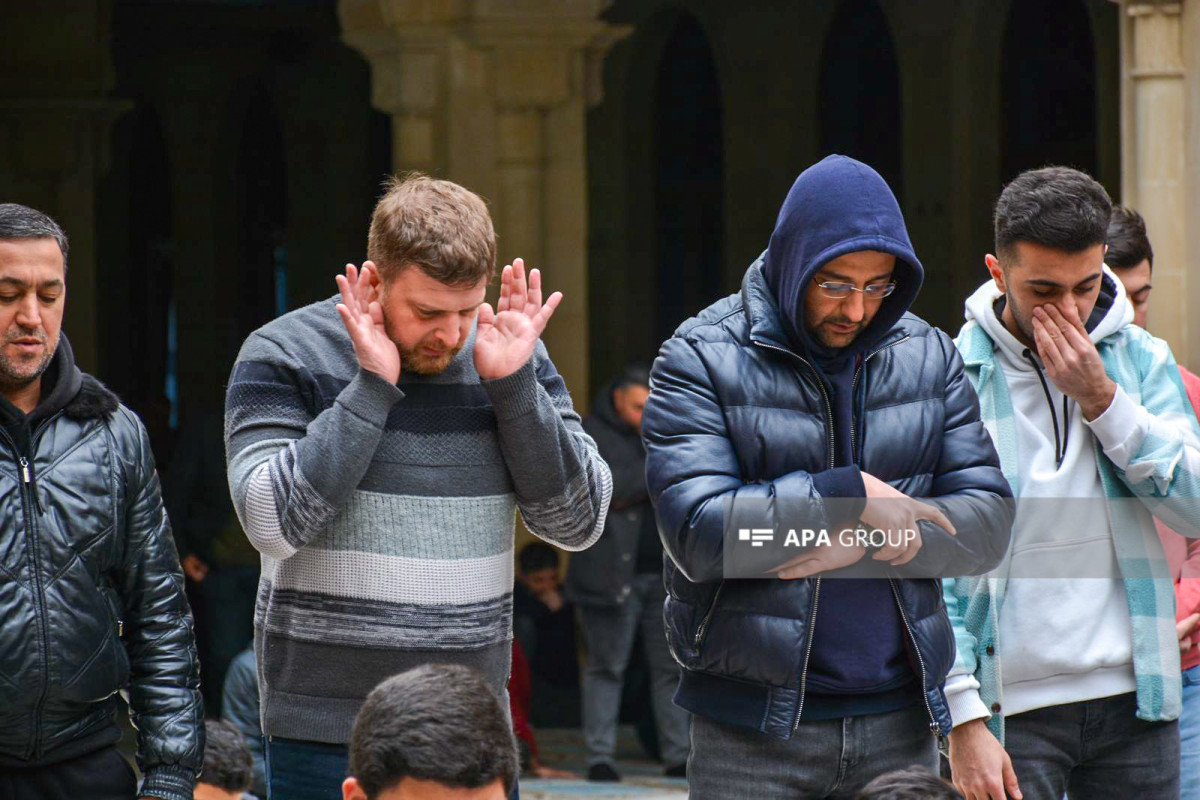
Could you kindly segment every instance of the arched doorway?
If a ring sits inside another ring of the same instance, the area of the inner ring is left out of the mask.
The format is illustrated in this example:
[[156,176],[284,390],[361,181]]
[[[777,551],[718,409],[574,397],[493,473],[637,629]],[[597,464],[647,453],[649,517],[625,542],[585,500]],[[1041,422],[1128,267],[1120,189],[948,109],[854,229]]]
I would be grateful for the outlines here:
[[835,152],[858,159],[874,167],[885,179],[898,197],[902,197],[902,126],[899,71],[893,42],[886,18],[875,0],[843,0],[836,12],[826,37],[821,61],[819,102],[821,151],[823,155]]
[[99,295],[103,300],[99,305],[100,376],[145,423],[156,457],[164,462],[172,447],[173,414],[170,399],[170,313],[173,291],[174,247],[169,163],[162,126],[155,108],[139,100],[131,113],[119,122],[113,140],[114,166],[105,184],[104,199],[97,213],[102,222]]
[[657,342],[667,339],[681,322],[694,315],[723,294],[722,277],[724,236],[722,104],[717,73],[708,40],[696,20],[689,15],[680,14],[664,46],[656,75],[654,111],[654,172],[655,257],[658,277]]
[[1006,183],[1022,171],[1051,164],[1073,166],[1095,176],[1097,168],[1095,51],[1091,23],[1085,6],[1078,0],[1047,2],[1040,0],[1013,0],[1006,28],[1001,66],[1001,178]]
[[240,276],[237,298],[237,342],[241,341],[254,330],[287,310],[287,181],[282,126],[268,93],[262,92],[253,96],[247,105],[238,155],[237,216],[239,227],[237,270]]

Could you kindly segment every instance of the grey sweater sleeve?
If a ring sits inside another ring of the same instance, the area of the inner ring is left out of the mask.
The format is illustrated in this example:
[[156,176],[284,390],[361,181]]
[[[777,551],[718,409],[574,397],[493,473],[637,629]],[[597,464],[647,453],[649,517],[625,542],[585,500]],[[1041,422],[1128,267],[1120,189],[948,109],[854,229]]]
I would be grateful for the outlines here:
[[592,438],[585,433],[562,380],[540,342],[530,362],[508,377],[482,383],[491,398],[497,418],[501,451],[515,488],[518,505],[530,532],[566,550],[577,551],[590,547],[602,533],[612,491],[612,477]]
[[226,433],[229,483],[234,504],[249,539],[260,552],[275,559],[287,559],[325,527],[346,502],[367,471],[381,438],[390,409],[404,395],[396,386],[361,368],[332,405],[313,418],[304,410],[305,378],[301,371],[284,364],[256,360],[236,363],[227,394]]

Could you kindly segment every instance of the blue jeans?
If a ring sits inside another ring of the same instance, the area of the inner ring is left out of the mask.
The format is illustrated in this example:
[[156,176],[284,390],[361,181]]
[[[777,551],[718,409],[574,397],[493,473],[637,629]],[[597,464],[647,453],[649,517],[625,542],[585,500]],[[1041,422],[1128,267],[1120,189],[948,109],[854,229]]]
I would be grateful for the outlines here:
[[1032,710],[1005,718],[1006,745],[1024,800],[1061,800],[1065,794],[1071,800],[1125,800],[1139,798],[1171,800],[1179,797],[1180,738],[1178,722],[1146,722],[1136,718],[1136,694],[1127,694]]
[[[264,748],[268,794],[266,800],[342,800],[341,786],[348,773],[348,746],[273,737],[267,737]],[[509,800],[519,800],[519,788],[515,784]]]
[[792,800],[796,798],[824,798],[849,800],[873,778],[889,771],[919,766],[936,773],[939,762],[936,737],[931,733],[925,704],[918,702],[906,708],[887,713],[801,723],[788,741],[751,730],[721,724],[700,716],[692,718],[692,750],[688,765],[689,800],[728,800],[732,798],[753,798],[757,800]]
[[1179,722],[1181,753],[1180,775],[1181,797],[1187,798],[1200,797],[1200,666],[1194,666],[1182,672],[1183,684],[1183,710]]

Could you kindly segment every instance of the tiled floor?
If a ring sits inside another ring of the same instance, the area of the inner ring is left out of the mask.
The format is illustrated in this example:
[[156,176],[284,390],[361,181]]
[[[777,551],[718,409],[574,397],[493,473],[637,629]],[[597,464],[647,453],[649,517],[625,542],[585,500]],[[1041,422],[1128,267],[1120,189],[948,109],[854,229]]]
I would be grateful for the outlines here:
[[571,798],[638,798],[642,800],[687,800],[687,785],[685,780],[667,778],[662,775],[662,765],[644,758],[637,744],[633,729],[623,727],[619,735],[617,768],[624,778],[620,783],[591,783],[585,780],[586,770],[586,751],[583,744],[581,731],[574,729],[551,730],[539,729],[537,735],[543,761],[550,767],[578,772],[580,780],[554,780],[522,779],[521,784],[521,800],[567,800]]

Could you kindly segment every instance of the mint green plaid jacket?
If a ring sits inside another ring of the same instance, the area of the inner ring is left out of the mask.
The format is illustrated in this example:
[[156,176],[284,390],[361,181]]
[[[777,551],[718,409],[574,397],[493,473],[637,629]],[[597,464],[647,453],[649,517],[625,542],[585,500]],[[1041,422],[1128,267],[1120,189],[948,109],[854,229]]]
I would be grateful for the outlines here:
[[[1134,424],[1123,442],[1106,449],[1096,442],[1097,463],[1108,499],[1138,498],[1142,503],[1108,502],[1115,549],[1131,613],[1138,718],[1152,722],[1177,719],[1183,707],[1180,662],[1175,625],[1175,593],[1152,514],[1187,536],[1200,536],[1200,429],[1190,409],[1174,358],[1167,343],[1131,324],[1097,343],[1107,374],[1119,385],[1114,404],[1120,402]],[[944,580],[944,594],[955,633],[957,657],[947,680],[971,674],[979,682],[979,697],[992,713],[987,725],[1003,743],[1002,643],[998,641],[999,614],[1004,598],[1012,545],[1009,554],[994,571],[983,576]],[[979,397],[982,418],[1000,457],[1003,473],[1017,496],[1022,463],[1006,376],[998,364],[990,336],[974,321],[968,321],[954,341],[964,359],[966,372]]]

